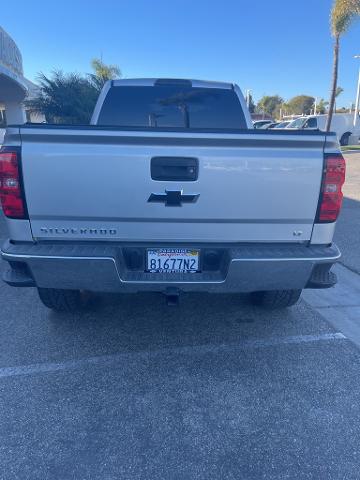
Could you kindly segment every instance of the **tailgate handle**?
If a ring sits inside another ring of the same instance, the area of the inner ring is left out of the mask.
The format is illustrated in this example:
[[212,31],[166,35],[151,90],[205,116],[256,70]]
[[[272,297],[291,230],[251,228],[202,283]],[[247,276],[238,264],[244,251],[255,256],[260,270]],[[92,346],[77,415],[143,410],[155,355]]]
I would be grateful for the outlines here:
[[151,160],[151,179],[159,181],[196,181],[198,177],[199,163],[198,159],[193,157],[153,157]]

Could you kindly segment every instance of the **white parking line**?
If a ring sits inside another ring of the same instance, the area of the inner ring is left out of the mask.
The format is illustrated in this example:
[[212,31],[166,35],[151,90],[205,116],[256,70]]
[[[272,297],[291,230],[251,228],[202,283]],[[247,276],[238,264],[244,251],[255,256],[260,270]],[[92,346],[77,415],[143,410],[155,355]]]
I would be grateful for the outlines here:
[[223,352],[232,353],[240,352],[245,349],[252,349],[270,347],[291,344],[311,343],[325,341],[343,340],[347,338],[341,332],[313,335],[286,336],[282,337],[263,339],[244,340],[243,342],[233,345],[228,345],[224,344],[218,345],[202,345],[167,348],[149,351],[129,352],[87,358],[56,363],[46,363],[0,368],[0,378],[47,373],[80,368],[92,365],[113,363],[120,360],[129,359],[146,359],[158,355],[172,355],[176,354],[191,355],[215,354]]

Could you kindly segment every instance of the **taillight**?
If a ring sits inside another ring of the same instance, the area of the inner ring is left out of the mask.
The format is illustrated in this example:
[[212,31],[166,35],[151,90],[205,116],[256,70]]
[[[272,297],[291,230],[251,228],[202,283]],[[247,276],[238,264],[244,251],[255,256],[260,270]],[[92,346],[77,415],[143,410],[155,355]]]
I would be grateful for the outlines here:
[[27,218],[26,206],[24,200],[21,182],[19,158],[19,153],[15,150],[4,146],[0,151],[0,199],[3,211],[6,217],[21,219]]
[[345,181],[345,173],[346,169],[345,160],[341,154],[337,155],[326,155],[324,159],[324,169],[322,181],[320,197],[317,218],[317,222],[324,223],[335,222],[340,212],[343,196],[341,189]]

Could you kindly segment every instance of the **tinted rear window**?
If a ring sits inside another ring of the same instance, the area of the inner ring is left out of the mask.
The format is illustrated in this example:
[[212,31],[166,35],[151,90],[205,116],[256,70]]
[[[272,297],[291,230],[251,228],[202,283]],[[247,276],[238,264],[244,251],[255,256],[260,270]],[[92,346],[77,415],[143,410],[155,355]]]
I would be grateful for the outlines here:
[[239,129],[246,128],[245,118],[238,98],[235,92],[229,89],[205,88],[197,88],[189,86],[166,85],[158,86],[127,86],[111,87],[105,99],[97,124],[107,126],[139,127],[144,128],[148,127],[163,128],[167,127],[176,128],[225,129]]

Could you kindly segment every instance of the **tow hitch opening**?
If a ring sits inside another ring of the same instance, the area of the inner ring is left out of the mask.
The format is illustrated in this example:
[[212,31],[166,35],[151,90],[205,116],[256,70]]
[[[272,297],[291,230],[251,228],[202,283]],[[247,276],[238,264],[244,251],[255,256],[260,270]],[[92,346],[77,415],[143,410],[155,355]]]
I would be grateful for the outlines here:
[[178,306],[179,304],[180,292],[176,289],[167,289],[165,293],[166,302],[168,306]]

